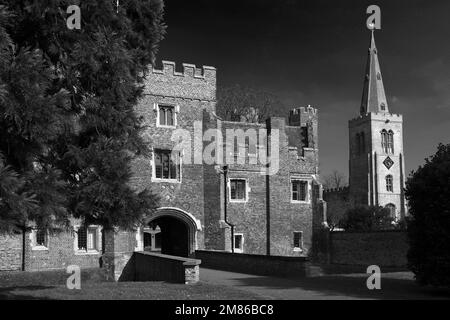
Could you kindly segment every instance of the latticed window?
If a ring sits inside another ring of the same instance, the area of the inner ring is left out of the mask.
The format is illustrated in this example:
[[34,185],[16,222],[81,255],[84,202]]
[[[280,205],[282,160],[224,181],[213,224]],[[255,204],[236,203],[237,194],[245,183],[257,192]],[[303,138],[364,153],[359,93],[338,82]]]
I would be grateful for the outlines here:
[[362,154],[365,153],[365,136],[364,132],[361,132],[360,137],[360,149]]
[[180,180],[180,158],[179,153],[174,153],[169,150],[155,150],[154,154],[155,174],[155,179],[163,179]]
[[291,180],[292,202],[293,201],[307,201],[308,183],[307,181],[299,180]]
[[159,107],[159,125],[164,126],[174,126],[175,124],[175,109],[173,106],[161,105]]
[[236,200],[245,201],[246,199],[246,180],[242,179],[230,179],[230,199],[232,200]]
[[394,153],[394,143],[393,138],[394,134],[392,130],[389,131],[389,132],[385,130],[382,130],[381,135],[382,144],[382,148],[383,152],[391,154]]
[[40,229],[36,230],[36,246],[42,246],[47,247],[47,239],[48,239],[47,235],[47,231],[44,229]]
[[387,175],[386,178],[386,188],[387,192],[393,192],[393,176],[391,175]]
[[396,216],[396,206],[393,204],[389,204],[384,207],[387,208],[389,210],[390,214],[391,217],[395,218]]
[[244,242],[243,234],[235,234],[234,237],[234,251],[238,253],[244,252],[243,251],[243,240]]
[[309,148],[309,135],[308,128],[306,125],[305,127],[301,127],[301,138],[302,146],[307,148],[308,146]]
[[303,237],[303,233],[301,232],[294,232],[294,248],[297,249],[301,249],[302,247]]
[[394,146],[393,135],[394,135],[393,131],[390,130],[387,134],[387,153],[391,153],[390,154],[394,153]]
[[80,227],[78,231],[77,230],[78,240],[78,250],[98,250],[98,228],[96,227]]

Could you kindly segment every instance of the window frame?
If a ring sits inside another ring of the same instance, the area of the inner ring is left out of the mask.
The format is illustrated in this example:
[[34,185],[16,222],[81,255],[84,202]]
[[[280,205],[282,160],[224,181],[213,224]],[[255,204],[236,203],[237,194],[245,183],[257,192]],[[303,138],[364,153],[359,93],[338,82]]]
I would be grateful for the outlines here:
[[385,178],[386,188],[386,192],[393,193],[394,191],[394,185],[393,176],[391,174],[387,174]]
[[[167,103],[157,103],[155,104],[156,118],[156,126],[160,128],[176,128],[177,126],[177,118],[179,106],[175,104]],[[166,112],[164,113],[165,115],[165,123],[167,124],[160,124],[161,118],[161,109],[164,108],[168,108],[172,109],[172,118],[173,124],[168,126],[167,121]]]
[[[249,186],[248,178],[232,177],[231,176],[228,180],[228,198],[230,203],[244,203],[248,202],[249,196],[250,187]],[[232,181],[244,181],[245,185],[244,186],[244,199],[232,199],[231,194],[231,185]]]
[[49,249],[49,237],[48,230],[46,229],[44,229],[45,235],[45,245],[38,244],[37,241],[37,235],[39,231],[42,231],[38,228],[33,228],[31,231],[29,236],[31,244],[31,250],[34,251],[48,251]]
[[[311,189],[311,188],[310,184],[311,180],[303,177],[291,177],[290,180],[290,186],[289,184],[290,192],[290,202],[294,204],[309,204],[311,200],[311,195],[309,194]],[[293,183],[294,181],[305,182],[306,184],[305,196],[305,200],[294,200],[293,197],[294,192],[293,187]]]
[[388,130],[384,129],[381,132],[381,145],[383,153],[388,154],[394,154],[395,147],[394,142],[394,133],[392,130]]
[[[102,249],[102,237],[103,229],[101,226],[97,225],[88,225],[86,226],[78,225],[73,227],[74,235],[74,247],[75,255],[81,255],[100,254]],[[81,228],[86,228],[86,249],[80,249],[79,247],[78,238],[78,232],[79,232]],[[88,246],[88,241],[89,229],[95,229],[95,234],[96,238],[95,240],[96,244],[96,248],[94,249],[89,249]]]
[[[181,183],[182,181],[182,153],[181,151],[177,151],[179,160],[179,164],[175,163],[175,167],[178,171],[178,174],[176,173],[177,178],[173,179],[173,178],[158,178],[156,175],[156,154],[159,152],[168,153],[170,154],[169,163],[169,171],[170,169],[170,164],[172,152],[174,150],[161,149],[157,148],[153,148],[152,153],[152,182],[160,182],[177,183]],[[162,171],[164,167],[164,165],[163,164],[162,167]],[[169,172],[169,177],[170,177],[170,173]]]
[[[293,231],[293,242],[294,252],[303,252],[303,248],[304,244],[303,243],[303,231]],[[299,245],[300,246],[296,247],[295,235],[298,234],[300,235],[299,241]]]
[[[244,234],[242,233],[234,233],[233,238],[233,252],[236,253],[244,253]],[[236,237],[241,237],[241,239],[240,244],[241,244],[240,248],[236,248]]]

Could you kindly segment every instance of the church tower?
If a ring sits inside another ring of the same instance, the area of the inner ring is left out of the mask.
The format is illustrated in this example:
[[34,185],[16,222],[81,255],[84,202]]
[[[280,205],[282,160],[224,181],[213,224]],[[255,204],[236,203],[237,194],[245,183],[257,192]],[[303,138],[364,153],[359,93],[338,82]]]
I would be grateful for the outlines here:
[[404,169],[403,138],[403,119],[402,115],[392,113],[392,109],[388,104],[385,93],[374,35],[374,30],[372,29],[361,104],[359,117],[349,121],[349,144],[350,148],[349,163],[350,197],[355,204],[368,205],[376,205],[389,208],[398,220],[406,215],[406,207],[404,195],[405,178]]

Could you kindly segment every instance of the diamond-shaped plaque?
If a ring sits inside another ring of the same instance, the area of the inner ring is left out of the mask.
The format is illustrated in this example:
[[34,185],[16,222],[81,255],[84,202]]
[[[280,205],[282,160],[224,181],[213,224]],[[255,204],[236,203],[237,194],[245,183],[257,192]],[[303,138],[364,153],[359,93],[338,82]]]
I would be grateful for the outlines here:
[[394,162],[390,157],[387,157],[383,162],[383,163],[388,170],[393,166]]

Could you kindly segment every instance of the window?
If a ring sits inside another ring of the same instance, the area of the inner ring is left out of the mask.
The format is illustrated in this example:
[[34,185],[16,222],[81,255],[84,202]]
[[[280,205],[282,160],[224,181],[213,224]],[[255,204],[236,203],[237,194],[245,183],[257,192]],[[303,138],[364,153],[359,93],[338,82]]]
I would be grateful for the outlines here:
[[291,180],[291,201],[296,202],[307,202],[308,200],[308,195],[307,197],[308,189],[308,182],[303,180],[298,180],[295,179]]
[[89,227],[80,227],[77,232],[77,246],[79,251],[99,251],[99,229],[100,228],[91,226]]
[[382,148],[383,152],[387,153],[387,140],[388,140],[387,136],[387,132],[386,130],[382,130],[381,135],[381,140],[382,138],[381,144],[382,142]]
[[38,246],[42,246],[47,247],[47,233],[45,229],[38,229],[36,232],[36,245]]
[[242,253],[243,251],[243,245],[244,239],[243,234],[235,234],[234,237],[234,252],[238,253]]
[[230,179],[230,200],[233,201],[245,201],[247,200],[246,187],[246,180],[242,179]]
[[307,148],[309,147],[309,136],[308,127],[306,126],[302,127],[301,128],[301,139],[302,147]]
[[394,153],[394,148],[393,135],[394,135],[393,131],[390,130],[388,133],[387,138],[387,153],[391,153],[390,154]]
[[303,243],[303,232],[294,232],[294,250],[297,251],[302,251]]
[[385,206],[385,208],[387,208],[390,212],[390,216],[394,218],[396,218],[396,206],[393,204],[391,203]]
[[31,231],[30,235],[31,247],[32,250],[48,250],[48,233],[46,229],[44,229],[39,228]]
[[365,153],[365,136],[364,132],[361,132],[360,137],[360,149],[362,154]]
[[179,152],[173,152],[169,150],[158,150],[158,149],[154,151],[154,175],[155,179],[159,179],[174,180],[180,181],[181,164],[180,163],[180,156]]
[[389,131],[389,132],[385,130],[382,130],[381,134],[382,142],[382,148],[383,152],[391,154],[394,153],[394,147],[393,136],[394,134],[392,130]]
[[360,147],[361,149],[360,139],[360,135],[358,132],[356,135],[356,143],[357,151],[357,155],[360,155],[361,154],[361,150]]
[[391,175],[387,175],[386,178],[386,191],[389,192],[393,192],[393,176]]
[[158,111],[159,125],[162,126],[175,126],[175,110],[174,106],[163,105],[159,105],[158,107]]

